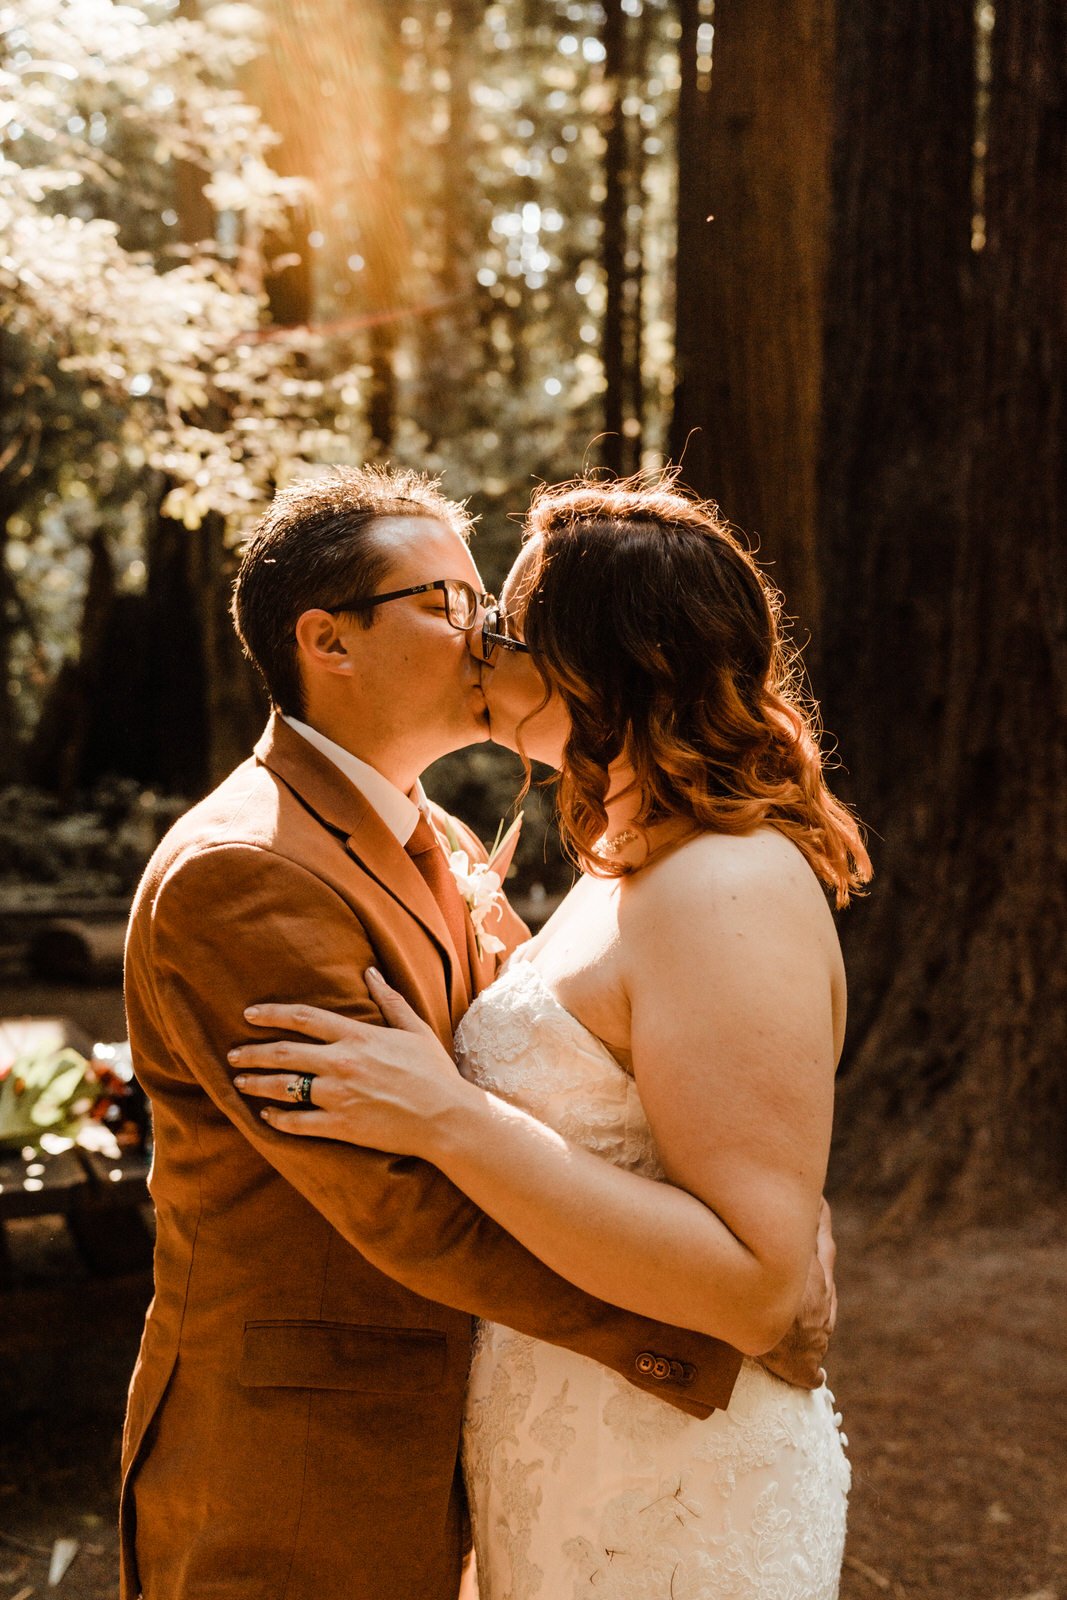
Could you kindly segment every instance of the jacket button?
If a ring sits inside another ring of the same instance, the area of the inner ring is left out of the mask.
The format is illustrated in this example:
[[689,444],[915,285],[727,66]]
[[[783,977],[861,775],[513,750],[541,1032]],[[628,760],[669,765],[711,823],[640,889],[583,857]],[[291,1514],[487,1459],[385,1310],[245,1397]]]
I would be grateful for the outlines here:
[[665,1358],[661,1356],[655,1358],[652,1369],[652,1377],[658,1381],[663,1381],[670,1377],[671,1373],[671,1363]]
[[637,1371],[643,1375],[647,1376],[653,1373],[656,1361],[655,1357],[651,1352],[643,1351],[637,1356],[635,1364]]

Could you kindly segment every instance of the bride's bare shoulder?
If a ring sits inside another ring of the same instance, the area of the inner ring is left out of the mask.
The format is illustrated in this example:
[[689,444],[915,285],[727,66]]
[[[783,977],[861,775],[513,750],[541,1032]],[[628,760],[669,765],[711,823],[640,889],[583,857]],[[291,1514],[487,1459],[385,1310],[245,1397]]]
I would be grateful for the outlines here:
[[636,926],[679,919],[692,930],[698,925],[769,915],[799,931],[807,928],[834,929],[825,893],[801,850],[777,828],[765,825],[741,836],[703,831],[625,881],[625,896]]

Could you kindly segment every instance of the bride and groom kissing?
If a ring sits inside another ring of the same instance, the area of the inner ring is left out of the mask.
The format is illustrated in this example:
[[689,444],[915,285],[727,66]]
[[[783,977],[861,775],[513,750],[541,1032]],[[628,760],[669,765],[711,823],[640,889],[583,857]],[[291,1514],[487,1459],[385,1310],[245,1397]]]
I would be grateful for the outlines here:
[[[833,1244],[822,1191],[846,995],[826,888],[843,904],[870,872],[857,824],[825,789],[817,744],[778,625],[777,596],[717,515],[672,482],[586,482],[537,494],[499,605],[482,591],[464,511],[419,474],[359,469],[279,493],[245,551],[234,591],[234,623],[273,703],[256,752],[174,826],[148,865],[134,904],[127,946],[126,1003],[133,1058],[154,1114],[155,1289],[130,1390],[123,1451],[122,1546],[124,1600],[455,1600],[472,1523],[481,1600],[559,1600],[574,1593],[656,1600],[723,1596],[826,1600],[838,1590],[849,1466],[820,1364],[834,1319]],[[439,756],[489,737],[559,771],[560,834],[582,870],[573,890],[533,940],[500,892],[472,918],[469,881],[493,889],[480,842],[425,797],[418,776]]]

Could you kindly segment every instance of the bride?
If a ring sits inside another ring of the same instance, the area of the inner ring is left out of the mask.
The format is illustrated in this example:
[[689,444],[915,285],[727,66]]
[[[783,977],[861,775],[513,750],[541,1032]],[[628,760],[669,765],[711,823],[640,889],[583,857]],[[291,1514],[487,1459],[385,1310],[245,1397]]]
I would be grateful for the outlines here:
[[[390,1031],[324,1013],[262,1007],[256,1022],[312,1037],[287,1047],[286,1074],[245,1078],[244,1091],[278,1101],[291,1071],[314,1073],[313,1111],[263,1109],[273,1127],[426,1158],[555,1271],[608,1302],[726,1340],[751,1358],[773,1347],[791,1323],[806,1282],[830,1143],[834,1072],[845,1029],[845,977],[825,889],[841,907],[871,871],[857,824],[825,787],[817,741],[779,625],[777,595],[712,509],[665,482],[584,483],[540,492],[527,518],[524,547],[477,639],[493,739],[558,769],[561,835],[583,870],[561,907],[472,1005],[456,1037],[457,1063],[377,973],[368,979]],[[480,1325],[470,1377],[463,1448],[482,1600],[556,1600],[593,1593],[607,1600],[832,1600],[842,1559],[849,1471],[830,1391],[795,1389],[746,1359],[728,1409],[698,1421],[632,1387],[590,1359],[491,1324]],[[242,1065],[271,1067],[268,1046],[245,1051]]]

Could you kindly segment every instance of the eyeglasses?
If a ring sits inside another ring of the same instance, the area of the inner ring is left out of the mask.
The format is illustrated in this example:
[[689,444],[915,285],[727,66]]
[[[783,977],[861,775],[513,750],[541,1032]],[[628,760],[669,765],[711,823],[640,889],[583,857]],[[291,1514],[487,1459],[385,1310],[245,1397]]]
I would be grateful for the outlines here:
[[473,626],[480,607],[495,607],[495,598],[490,594],[480,593],[464,580],[441,579],[404,589],[352,600],[324,609],[333,614],[346,611],[358,611],[371,608],[391,601],[437,590],[443,594],[446,619],[454,629],[465,632]]
[[507,651],[530,654],[529,648],[525,643],[510,636],[501,631],[504,621],[501,609],[495,602],[486,610],[481,631],[481,651],[483,660],[488,663],[498,645]]

